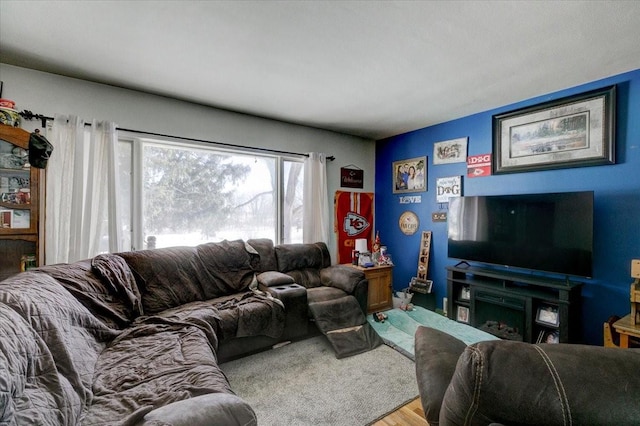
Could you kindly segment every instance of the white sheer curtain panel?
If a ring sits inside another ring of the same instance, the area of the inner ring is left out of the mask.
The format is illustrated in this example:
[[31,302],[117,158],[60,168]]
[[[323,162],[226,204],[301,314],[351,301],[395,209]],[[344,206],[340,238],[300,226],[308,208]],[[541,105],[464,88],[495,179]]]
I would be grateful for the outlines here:
[[117,131],[114,123],[94,121],[87,132],[83,121],[75,116],[56,115],[54,120],[51,139],[55,154],[51,156],[47,169],[46,208],[46,264],[72,262],[94,256],[102,252],[120,250],[121,239],[119,235],[121,225],[117,194],[118,182],[118,150]]
[[320,242],[328,243],[329,237],[329,208],[326,165],[327,159],[326,154],[312,152],[314,153],[308,153],[308,157],[305,161],[304,175],[303,226],[303,242],[307,243]]
[[55,149],[49,160],[46,175],[45,256],[45,264],[68,262],[71,248],[78,244],[75,233],[76,227],[72,228],[71,224],[81,222],[81,197],[76,196],[82,193],[82,180],[78,179],[80,190],[75,189],[75,175],[76,154],[81,157],[80,151],[83,146],[84,132],[84,123],[80,118],[61,115],[55,115],[50,140]]

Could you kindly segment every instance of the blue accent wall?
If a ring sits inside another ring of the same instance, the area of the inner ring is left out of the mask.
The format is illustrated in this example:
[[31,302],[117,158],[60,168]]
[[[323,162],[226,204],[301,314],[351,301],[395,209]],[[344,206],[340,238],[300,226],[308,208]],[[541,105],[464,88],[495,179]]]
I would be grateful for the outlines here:
[[[640,69],[626,73],[531,99],[385,139],[376,142],[375,220],[383,245],[387,246],[394,262],[394,291],[406,288],[412,276],[416,276],[421,231],[433,231],[428,277],[434,282],[438,308],[442,303],[442,297],[446,296],[446,267],[458,262],[447,257],[447,222],[432,222],[431,214],[435,212],[446,212],[447,204],[436,203],[436,178],[461,175],[463,179],[463,195],[486,195],[593,190],[595,195],[594,240],[594,259],[593,278],[583,280],[583,336],[586,343],[602,346],[603,323],[612,315],[624,316],[630,312],[630,259],[640,259]],[[492,153],[492,116],[568,96],[616,84],[616,165],[608,165],[505,174],[479,178],[466,178],[466,163],[433,165],[433,143],[468,136],[468,155]],[[427,191],[407,194],[392,194],[392,162],[427,155]],[[399,216],[406,211],[413,211],[418,215],[420,222],[419,231],[410,236],[404,235],[398,225]],[[401,195],[419,195],[423,198],[419,204],[400,204]]]

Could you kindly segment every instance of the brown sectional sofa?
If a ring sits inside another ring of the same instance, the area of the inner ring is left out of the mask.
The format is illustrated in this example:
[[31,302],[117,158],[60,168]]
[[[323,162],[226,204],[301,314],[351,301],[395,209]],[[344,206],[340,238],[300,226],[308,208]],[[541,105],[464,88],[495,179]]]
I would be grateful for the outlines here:
[[361,307],[366,306],[367,282],[362,273],[343,266],[332,266],[327,248],[323,243],[276,246],[269,240],[237,241],[204,244],[196,247],[182,247],[103,255],[76,263],[46,266],[13,276],[0,284],[0,424],[17,425],[247,425],[256,424],[255,414],[248,404],[235,395],[219,366],[220,362],[269,347],[278,342],[302,338],[309,334],[308,303],[313,300],[329,300],[350,294],[356,296]]

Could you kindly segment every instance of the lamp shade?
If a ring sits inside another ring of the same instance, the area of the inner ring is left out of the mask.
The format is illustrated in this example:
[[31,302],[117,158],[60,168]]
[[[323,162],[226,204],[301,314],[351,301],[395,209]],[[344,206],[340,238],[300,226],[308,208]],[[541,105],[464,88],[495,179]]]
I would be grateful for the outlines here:
[[364,253],[368,252],[367,244],[367,240],[365,239],[356,239],[355,242],[355,250],[359,252],[360,253]]

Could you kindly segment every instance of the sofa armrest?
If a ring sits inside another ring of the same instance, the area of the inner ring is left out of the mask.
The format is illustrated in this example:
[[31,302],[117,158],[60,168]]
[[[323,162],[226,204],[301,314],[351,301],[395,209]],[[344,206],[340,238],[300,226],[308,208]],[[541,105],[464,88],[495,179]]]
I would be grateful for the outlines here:
[[257,425],[257,419],[254,411],[245,401],[235,395],[223,393],[211,393],[175,402],[155,409],[146,414],[138,426],[162,425],[167,426],[205,426],[214,425],[247,426]]
[[460,357],[454,376],[445,394],[440,416],[440,423],[476,425],[493,423],[512,424],[614,424],[619,425],[634,424],[640,417],[640,381],[637,376],[640,369],[640,351],[636,350],[565,344],[533,344],[509,341],[485,341],[469,346]]
[[415,361],[416,375],[421,401],[427,422],[431,426],[438,426],[440,410],[445,393],[453,375],[459,358],[466,348],[466,344],[460,340],[439,330],[423,326],[419,326],[415,334]]
[[306,335],[308,331],[308,301],[306,288],[296,283],[276,285],[269,287],[260,284],[260,290],[265,291],[273,297],[282,301],[286,314],[285,329],[282,338],[284,340],[291,340]]
[[368,281],[365,276],[364,272],[351,267],[347,265],[333,265],[320,270],[320,279],[322,284],[326,286],[338,288],[355,297],[362,310],[365,315],[367,314],[368,294]]
[[293,278],[286,274],[280,272],[274,271],[267,271],[261,273],[257,275],[257,279],[259,286],[264,287],[270,287],[282,285],[291,284],[295,282]]
[[363,280],[365,280],[365,276],[363,272],[347,265],[332,265],[332,266],[320,269],[320,280],[323,285],[338,288],[346,292],[347,294],[352,295],[356,289],[356,286]]

